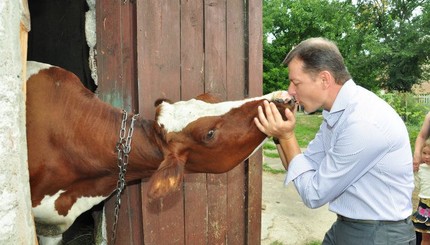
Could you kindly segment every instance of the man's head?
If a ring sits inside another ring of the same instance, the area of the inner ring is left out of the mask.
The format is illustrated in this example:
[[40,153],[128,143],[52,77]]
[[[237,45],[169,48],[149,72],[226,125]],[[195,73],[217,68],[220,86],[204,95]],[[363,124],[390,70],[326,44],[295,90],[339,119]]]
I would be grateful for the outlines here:
[[344,64],[343,58],[338,48],[335,43],[329,40],[322,38],[311,38],[301,42],[289,52],[282,63],[288,66],[291,61],[295,58],[303,61],[303,71],[312,75],[315,76],[320,72],[326,70],[330,72],[335,79],[337,84],[341,85],[351,78],[351,77]]
[[322,107],[327,110],[330,110],[336,96],[342,85],[351,77],[344,64],[343,58],[335,44],[327,39],[321,38],[312,38],[301,42],[289,52],[283,62],[289,69],[289,76],[290,82],[289,93],[294,96],[304,107],[306,112],[313,112]]

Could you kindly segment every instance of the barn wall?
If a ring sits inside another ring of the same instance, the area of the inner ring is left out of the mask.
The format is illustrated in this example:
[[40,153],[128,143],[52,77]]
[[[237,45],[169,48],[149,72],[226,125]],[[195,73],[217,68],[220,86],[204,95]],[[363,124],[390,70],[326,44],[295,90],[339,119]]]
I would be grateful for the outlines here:
[[1,0],[0,5],[0,105],[0,115],[2,115],[0,122],[0,167],[0,240],[0,244],[36,244],[34,226],[31,211],[29,180],[27,162],[27,154],[25,130],[25,98],[23,78],[23,65],[22,60],[25,60],[25,50],[26,44],[23,45],[24,49],[22,53],[20,40],[26,42],[26,35],[25,26],[23,31],[24,37],[20,36],[21,21],[26,22],[28,15],[26,17],[26,1],[23,2],[14,0]]
[[[154,109],[153,102],[157,99],[163,97],[176,101],[189,99],[203,92],[212,92],[222,99],[233,100],[262,94],[262,0],[247,1],[243,0],[150,1],[146,0],[128,1],[118,1],[100,0],[97,4],[97,58],[100,98],[116,106],[135,112],[139,112],[145,117],[150,119],[154,117]],[[116,244],[205,244],[256,245],[261,243],[261,229],[262,155],[260,150],[248,160],[226,174],[192,174],[184,176],[184,182],[182,190],[160,201],[149,202],[146,195],[148,187],[146,180],[136,185],[129,185],[123,195],[116,235]],[[113,221],[114,201],[112,197],[106,204],[107,232],[111,233]]]

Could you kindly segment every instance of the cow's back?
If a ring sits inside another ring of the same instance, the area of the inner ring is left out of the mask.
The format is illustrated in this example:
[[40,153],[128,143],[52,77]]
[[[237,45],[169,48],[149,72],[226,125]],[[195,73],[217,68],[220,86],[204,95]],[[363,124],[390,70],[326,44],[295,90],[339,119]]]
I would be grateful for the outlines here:
[[[108,123],[99,121],[101,117],[97,114],[102,113],[109,114],[111,110],[90,91],[84,87],[77,76],[70,72],[58,67],[35,62],[28,62],[27,98],[26,102],[27,140],[28,148],[29,168],[33,205],[38,204],[45,193],[54,194],[60,189],[64,189],[79,177],[85,178],[84,173],[91,174],[91,170],[86,168],[81,156],[85,156],[87,162],[92,160],[91,154],[101,154],[94,145],[91,140],[98,131],[102,138],[111,136],[101,131],[104,127],[108,127]],[[89,127],[98,127],[97,131]],[[94,146],[91,151],[89,145]]]

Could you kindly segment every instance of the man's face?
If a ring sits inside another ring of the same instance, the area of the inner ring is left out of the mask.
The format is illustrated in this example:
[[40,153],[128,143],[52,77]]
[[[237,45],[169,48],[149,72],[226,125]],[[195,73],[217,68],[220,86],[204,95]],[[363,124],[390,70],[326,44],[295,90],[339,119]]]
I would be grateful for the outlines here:
[[295,58],[288,64],[290,84],[288,91],[290,95],[294,96],[298,103],[302,105],[306,113],[310,113],[314,112],[323,106],[325,100],[327,95],[326,90],[324,89],[322,81],[319,75],[312,76],[314,75],[307,73],[305,73],[302,68],[304,62],[296,58]]

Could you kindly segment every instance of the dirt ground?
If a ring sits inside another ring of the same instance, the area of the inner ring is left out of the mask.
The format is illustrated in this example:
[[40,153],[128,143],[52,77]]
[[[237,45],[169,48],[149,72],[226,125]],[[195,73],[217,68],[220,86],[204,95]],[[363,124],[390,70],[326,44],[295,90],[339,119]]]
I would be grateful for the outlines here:
[[[293,184],[289,184],[286,188],[283,184],[285,174],[275,174],[265,171],[263,174],[263,194],[262,227],[262,245],[270,245],[274,244],[279,245],[305,245],[315,241],[321,242],[323,240],[325,233],[331,226],[336,219],[336,215],[328,210],[327,205],[317,209],[309,209],[304,205]],[[262,161],[274,169],[279,169],[283,168],[279,159],[266,158]]]

